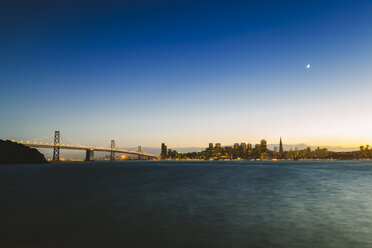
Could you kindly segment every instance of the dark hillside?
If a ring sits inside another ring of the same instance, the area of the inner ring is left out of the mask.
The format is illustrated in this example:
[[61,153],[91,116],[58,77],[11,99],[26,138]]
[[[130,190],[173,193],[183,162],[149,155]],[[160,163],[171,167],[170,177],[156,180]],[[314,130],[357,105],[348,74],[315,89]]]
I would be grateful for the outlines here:
[[46,161],[44,155],[40,153],[37,149],[31,148],[21,144],[14,142],[6,140],[7,141],[1,140],[0,141],[0,164],[24,163],[45,163]]

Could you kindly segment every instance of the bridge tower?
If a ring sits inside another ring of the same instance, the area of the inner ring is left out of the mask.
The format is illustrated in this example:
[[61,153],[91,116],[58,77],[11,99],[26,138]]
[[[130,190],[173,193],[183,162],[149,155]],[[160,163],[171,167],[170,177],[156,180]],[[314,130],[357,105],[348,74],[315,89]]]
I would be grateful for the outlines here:
[[111,140],[111,146],[110,159],[111,161],[115,160],[115,151],[114,153],[115,145],[115,140]]
[[60,146],[59,148],[60,142],[60,131],[55,131],[54,140],[53,157],[53,161],[59,161],[60,159]]
[[92,149],[87,149],[86,152],[86,157],[85,161],[92,161],[94,158],[94,150]]
[[[137,152],[140,153],[142,153],[142,149],[141,146],[138,146]],[[138,155],[138,160],[142,160],[144,158],[140,155]]]

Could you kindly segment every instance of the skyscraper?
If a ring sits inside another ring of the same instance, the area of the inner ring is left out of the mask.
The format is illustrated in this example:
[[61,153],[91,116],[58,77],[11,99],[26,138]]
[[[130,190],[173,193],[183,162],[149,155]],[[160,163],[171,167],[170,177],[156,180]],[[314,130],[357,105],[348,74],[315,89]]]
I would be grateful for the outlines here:
[[215,154],[215,149],[213,147],[213,143],[209,143],[209,146],[206,151],[207,151],[207,157],[210,158],[214,156]]
[[161,157],[162,159],[166,159],[168,156],[168,152],[167,147],[164,142],[163,144],[162,142],[161,147]]
[[282,156],[284,151],[283,150],[283,146],[281,136],[280,139],[279,150],[280,156]]
[[221,147],[221,143],[215,143],[215,153],[219,156],[221,152],[222,148]]
[[261,147],[262,151],[266,151],[267,149],[267,141],[263,139],[262,139],[260,143],[261,143]]
[[235,159],[239,157],[239,146],[240,148],[239,143],[234,143],[233,150],[233,158]]
[[247,148],[248,151],[250,151],[254,148],[252,148],[252,144],[248,143]]
[[261,150],[261,144],[255,144],[255,149],[257,150]]
[[221,149],[221,143],[215,143],[215,148],[217,149]]
[[240,158],[244,158],[246,157],[247,147],[246,143],[241,143],[239,149],[239,156]]

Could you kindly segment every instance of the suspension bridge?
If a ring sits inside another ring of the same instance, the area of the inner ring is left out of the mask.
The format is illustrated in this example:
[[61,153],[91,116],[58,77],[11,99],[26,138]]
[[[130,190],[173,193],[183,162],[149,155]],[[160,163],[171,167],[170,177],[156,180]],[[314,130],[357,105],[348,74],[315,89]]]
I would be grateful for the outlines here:
[[141,146],[138,146],[138,151],[129,151],[124,149],[116,148],[115,144],[115,140],[111,140],[110,147],[96,147],[86,146],[74,144],[76,142],[69,142],[73,144],[61,144],[61,131],[55,131],[54,135],[54,139],[53,143],[43,142],[37,140],[44,140],[52,136],[52,135],[37,139],[34,139],[30,141],[26,141],[20,140],[18,143],[34,148],[48,148],[53,149],[53,161],[60,161],[60,149],[79,150],[85,150],[86,152],[85,161],[90,161],[94,159],[94,151],[101,152],[110,152],[110,160],[115,160],[115,154],[125,154],[138,156],[138,159],[145,160],[154,159],[159,157],[155,155],[142,152]]

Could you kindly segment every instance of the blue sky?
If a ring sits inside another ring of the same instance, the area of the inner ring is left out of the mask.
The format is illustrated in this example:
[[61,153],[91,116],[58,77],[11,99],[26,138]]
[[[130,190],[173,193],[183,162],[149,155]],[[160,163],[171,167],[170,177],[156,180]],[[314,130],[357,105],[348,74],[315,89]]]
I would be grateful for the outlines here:
[[[0,5],[0,29],[1,33],[0,60],[0,138],[23,139],[45,136],[58,130],[82,144],[93,145],[107,145],[112,138],[123,147],[144,146],[158,146],[163,141],[174,147],[204,146],[209,142],[228,144],[236,142],[258,142],[262,137],[275,144],[281,135],[287,143],[353,146],[372,143],[372,112],[371,108],[372,76],[372,0],[336,1],[330,0],[298,1],[120,1],[73,1],[3,1]],[[306,71],[306,64],[311,64],[311,68]]]

